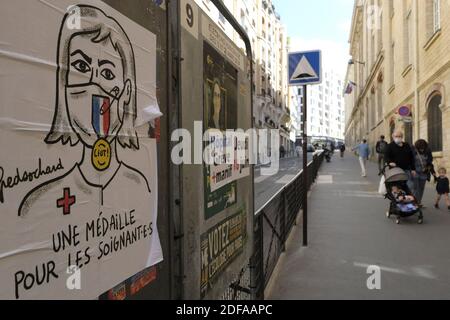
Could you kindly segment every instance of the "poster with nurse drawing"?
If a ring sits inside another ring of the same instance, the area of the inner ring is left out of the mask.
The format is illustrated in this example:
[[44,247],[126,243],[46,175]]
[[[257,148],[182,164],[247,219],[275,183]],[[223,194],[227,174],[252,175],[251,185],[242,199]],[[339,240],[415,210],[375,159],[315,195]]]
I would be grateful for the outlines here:
[[0,36],[0,209],[0,299],[93,299],[126,279],[163,260],[157,225],[157,155],[156,140],[149,137],[149,126],[160,115],[156,95],[156,36],[101,1],[85,1],[79,4],[64,0],[30,1],[10,1],[0,12],[0,30],[4,30]]

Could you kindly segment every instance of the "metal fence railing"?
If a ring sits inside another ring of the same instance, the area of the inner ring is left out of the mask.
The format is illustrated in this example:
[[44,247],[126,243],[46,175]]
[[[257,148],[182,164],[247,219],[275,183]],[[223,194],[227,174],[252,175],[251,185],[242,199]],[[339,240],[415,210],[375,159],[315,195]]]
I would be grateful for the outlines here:
[[260,300],[264,300],[264,292],[281,255],[285,250],[286,241],[303,207],[303,193],[308,192],[311,186],[317,178],[318,172],[324,158],[323,153],[314,154],[313,160],[308,164],[307,171],[307,185],[303,185],[303,171],[298,174],[295,178],[275,195],[255,214],[254,227],[254,253],[250,262],[252,288],[254,292],[254,299]]

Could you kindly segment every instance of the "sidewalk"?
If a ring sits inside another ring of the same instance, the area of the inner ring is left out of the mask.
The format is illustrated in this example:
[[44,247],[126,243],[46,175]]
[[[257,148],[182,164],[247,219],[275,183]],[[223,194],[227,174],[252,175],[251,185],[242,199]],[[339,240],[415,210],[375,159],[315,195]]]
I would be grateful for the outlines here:
[[[387,201],[377,194],[379,181],[377,166],[372,163],[368,164],[368,178],[361,178],[358,159],[350,154],[343,160],[335,155],[332,162],[323,164],[318,182],[313,188],[309,202],[309,248],[301,247],[301,224],[295,228],[285,254],[280,261],[277,273],[272,280],[273,286],[267,290],[266,299],[285,299],[289,300],[308,299],[450,299],[450,215],[446,209],[437,210],[433,209],[434,195],[434,185],[429,185],[423,202],[427,207],[424,211],[425,221],[423,225],[418,225],[416,217],[403,221],[400,226],[385,217],[388,205]],[[382,269],[381,280],[382,289],[371,291],[367,289],[367,267],[372,265],[378,266]]]

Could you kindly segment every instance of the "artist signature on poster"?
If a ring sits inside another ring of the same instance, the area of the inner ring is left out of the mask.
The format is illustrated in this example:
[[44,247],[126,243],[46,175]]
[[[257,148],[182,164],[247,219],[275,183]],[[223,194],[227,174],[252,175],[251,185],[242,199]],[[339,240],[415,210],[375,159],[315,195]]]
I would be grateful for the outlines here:
[[0,166],[0,203],[5,203],[4,192],[5,189],[11,189],[17,186],[22,183],[31,182],[38,180],[42,177],[52,174],[56,172],[64,170],[61,159],[59,159],[58,164],[54,165],[50,165],[43,167],[41,158],[38,159],[38,165],[36,169],[26,170],[22,170],[16,167],[16,174],[13,176],[5,176],[4,168]]

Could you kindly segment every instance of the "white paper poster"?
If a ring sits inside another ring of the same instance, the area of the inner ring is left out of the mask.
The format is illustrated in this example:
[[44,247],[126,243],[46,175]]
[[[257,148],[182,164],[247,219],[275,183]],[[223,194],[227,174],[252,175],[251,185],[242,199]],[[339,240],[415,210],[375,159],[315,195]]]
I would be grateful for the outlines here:
[[215,135],[212,131],[209,137],[209,146],[208,150],[218,158],[216,163],[209,166],[210,180],[210,187],[213,192],[218,190],[234,182],[247,177],[250,175],[249,154],[249,137],[244,133],[238,135],[232,132],[223,134],[217,131]]
[[104,292],[137,273],[162,261],[162,252],[157,229],[157,154],[156,141],[148,137],[148,123],[160,115],[156,97],[156,36],[100,1],[87,1],[68,10],[73,1],[51,0],[11,0],[3,4],[0,13],[0,192],[0,299],[94,299]]

